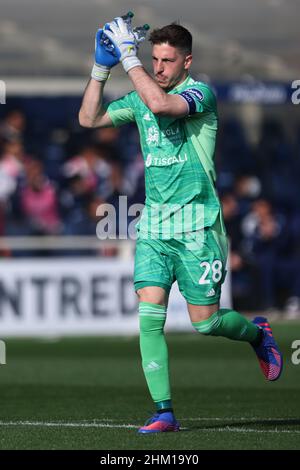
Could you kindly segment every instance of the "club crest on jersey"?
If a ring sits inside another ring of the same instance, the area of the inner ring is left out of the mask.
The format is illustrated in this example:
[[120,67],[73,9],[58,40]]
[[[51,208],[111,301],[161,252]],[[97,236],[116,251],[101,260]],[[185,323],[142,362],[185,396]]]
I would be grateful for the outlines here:
[[158,129],[154,126],[151,126],[148,130],[147,142],[149,145],[152,144],[157,145],[159,141],[159,133]]

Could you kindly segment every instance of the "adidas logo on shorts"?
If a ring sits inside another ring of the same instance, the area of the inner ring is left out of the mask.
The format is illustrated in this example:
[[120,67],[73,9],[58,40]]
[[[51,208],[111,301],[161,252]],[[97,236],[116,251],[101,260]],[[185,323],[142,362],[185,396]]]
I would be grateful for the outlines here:
[[215,288],[211,288],[206,295],[206,297],[211,297],[215,295],[216,293],[214,289]]

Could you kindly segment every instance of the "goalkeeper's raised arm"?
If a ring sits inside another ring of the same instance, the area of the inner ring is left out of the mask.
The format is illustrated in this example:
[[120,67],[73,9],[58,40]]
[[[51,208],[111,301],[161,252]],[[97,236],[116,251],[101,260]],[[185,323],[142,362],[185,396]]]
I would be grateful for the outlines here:
[[[115,18],[112,22],[106,24],[97,31],[95,39],[95,59],[93,68],[91,74],[91,78],[85,90],[81,107],[79,114],[79,122],[84,127],[109,127],[114,125],[110,116],[103,107],[103,93],[105,84],[110,74],[110,69],[121,61],[126,71],[130,70],[134,67],[142,67],[141,63],[137,57],[136,53],[140,43],[145,39],[146,31],[150,27],[146,25],[137,28],[133,31],[131,25],[131,19],[134,14],[130,12],[123,16]],[[111,42],[109,34],[113,32],[113,39]],[[138,34],[145,32],[145,35]]]
[[112,122],[108,114],[103,108],[103,92],[106,81],[109,76],[111,68],[119,62],[119,58],[112,54],[107,50],[103,41],[103,30],[101,27],[97,32],[95,38],[95,60],[91,74],[91,78],[85,90],[81,107],[79,113],[79,121],[82,126],[91,128],[98,127],[108,127],[112,126]]

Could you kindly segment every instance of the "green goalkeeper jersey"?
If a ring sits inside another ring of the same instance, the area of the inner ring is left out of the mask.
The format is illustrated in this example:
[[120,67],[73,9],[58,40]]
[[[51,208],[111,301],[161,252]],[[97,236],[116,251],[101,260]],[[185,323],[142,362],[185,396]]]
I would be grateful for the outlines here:
[[145,167],[145,180],[146,196],[145,205],[142,216],[137,226],[140,234],[149,235],[158,238],[171,238],[179,234],[195,231],[203,228],[213,226],[219,216],[223,232],[224,231],[219,201],[215,187],[214,153],[218,121],[216,100],[214,94],[209,86],[188,76],[186,80],[171,90],[169,94],[180,94],[189,107],[189,115],[182,118],[154,115],[135,91],[121,98],[111,102],[105,107],[115,127],[135,121],[138,127]]

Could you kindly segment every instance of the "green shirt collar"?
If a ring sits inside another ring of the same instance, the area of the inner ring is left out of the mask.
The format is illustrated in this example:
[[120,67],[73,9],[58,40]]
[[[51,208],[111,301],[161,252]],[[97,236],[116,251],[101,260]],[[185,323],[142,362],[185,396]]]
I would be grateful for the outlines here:
[[170,93],[174,93],[179,92],[183,89],[185,88],[189,81],[190,79],[191,81],[191,77],[189,74],[186,79],[171,90]]

